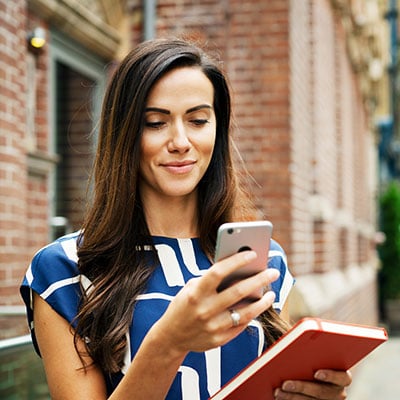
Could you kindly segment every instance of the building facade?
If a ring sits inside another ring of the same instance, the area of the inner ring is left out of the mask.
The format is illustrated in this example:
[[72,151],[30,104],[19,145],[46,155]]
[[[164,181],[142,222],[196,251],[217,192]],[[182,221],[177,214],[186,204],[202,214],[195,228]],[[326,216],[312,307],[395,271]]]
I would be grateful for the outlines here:
[[[274,236],[286,250],[290,267],[297,280],[290,305],[293,318],[312,315],[365,323],[377,323],[376,278],[378,263],[375,247],[377,178],[377,136],[374,118],[386,112],[387,29],[383,17],[386,5],[380,0],[239,0],[169,1],[113,0],[0,0],[0,317],[0,338],[27,333],[18,288],[24,273],[35,251],[57,236],[79,228],[84,210],[88,176],[92,159],[101,99],[108,77],[114,66],[137,43],[149,37],[184,36],[202,41],[222,59],[232,87],[235,123],[234,134],[239,149],[254,180],[253,188],[259,208],[274,225]],[[33,49],[27,42],[39,27],[47,41],[41,49]]]

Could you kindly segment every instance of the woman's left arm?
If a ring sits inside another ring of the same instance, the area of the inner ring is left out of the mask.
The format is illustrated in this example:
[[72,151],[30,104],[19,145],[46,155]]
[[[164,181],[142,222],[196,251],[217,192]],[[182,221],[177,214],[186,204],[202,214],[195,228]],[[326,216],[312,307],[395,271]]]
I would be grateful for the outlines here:
[[[343,400],[347,398],[346,391],[346,387],[350,385],[352,381],[352,377],[350,371],[319,370],[314,374],[315,380],[313,381],[305,381],[289,380],[284,382],[281,388],[276,389],[275,394],[275,399],[280,400],[304,400],[308,399],[329,400]],[[286,302],[280,314],[282,318],[288,322],[290,322],[288,306],[288,302]]]

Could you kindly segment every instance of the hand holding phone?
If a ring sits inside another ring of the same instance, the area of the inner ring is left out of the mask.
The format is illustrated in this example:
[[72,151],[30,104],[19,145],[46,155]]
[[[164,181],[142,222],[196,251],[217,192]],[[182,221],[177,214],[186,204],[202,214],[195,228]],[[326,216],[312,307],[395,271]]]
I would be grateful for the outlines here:
[[[249,222],[238,222],[226,223],[220,226],[217,236],[215,258],[215,262],[241,251],[252,250],[257,253],[257,258],[246,266],[239,269],[224,279],[216,290],[221,291],[240,280],[246,278],[264,270],[267,269],[268,255],[273,226],[271,222],[267,221],[251,221]],[[247,300],[252,301],[259,299],[262,295],[262,289],[253,295]]]

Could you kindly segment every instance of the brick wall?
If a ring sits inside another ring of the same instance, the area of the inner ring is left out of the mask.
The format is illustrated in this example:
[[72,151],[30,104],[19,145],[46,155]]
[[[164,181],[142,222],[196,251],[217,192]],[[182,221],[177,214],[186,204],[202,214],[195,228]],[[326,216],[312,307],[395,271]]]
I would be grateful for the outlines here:
[[231,29],[238,36],[229,42],[228,73],[232,80],[233,90],[235,94],[234,111],[238,126],[237,143],[248,168],[258,185],[253,188],[258,204],[268,218],[274,222],[274,237],[290,250],[290,152],[289,97],[289,56],[288,11],[289,3],[285,1],[259,2],[253,8],[251,2],[243,2],[235,1],[231,10],[232,14]]
[[292,1],[290,9],[290,23],[291,37],[290,46],[291,50],[290,63],[291,78],[290,89],[290,105],[291,113],[290,118],[291,140],[291,225],[291,246],[288,250],[291,255],[291,264],[297,274],[304,274],[310,272],[315,261],[313,231],[313,221],[310,211],[310,197],[313,193],[314,185],[315,163],[313,159],[314,147],[314,140],[313,125],[314,119],[312,111],[313,105],[313,77],[312,68],[314,68],[313,44],[314,40],[313,33],[310,28],[312,15],[309,2]]
[[313,155],[312,159],[313,167],[313,195],[318,197],[330,211],[330,215],[319,220],[315,221],[316,239],[314,243],[315,251],[319,256],[315,263],[315,269],[320,272],[327,271],[334,266],[332,261],[336,255],[335,248],[335,232],[331,214],[336,207],[336,194],[338,185],[337,178],[337,161],[336,154],[338,147],[336,142],[335,87],[336,82],[335,59],[335,32],[334,21],[329,1],[314,2],[311,9],[311,24],[313,47],[312,53],[313,59],[313,66],[310,72],[313,77],[312,91],[313,103],[311,109],[313,121],[312,133],[313,139]]
[[[51,139],[49,135],[51,129],[50,124],[48,106],[50,100],[49,45],[44,46],[39,52],[30,52],[27,48],[26,41],[24,41],[24,49],[27,56],[26,68],[28,72],[28,82],[25,96],[29,105],[27,112],[26,146],[25,150],[27,158],[25,167],[28,174],[26,205],[27,203],[27,215],[25,224],[26,236],[26,251],[28,255],[22,267],[22,276],[33,254],[41,247],[48,242],[50,236],[49,227],[51,193],[50,192],[50,174],[55,163],[49,154],[49,149],[51,145]],[[49,40],[49,33],[45,21],[28,10],[25,22],[28,32],[39,26],[46,30],[47,39]]]
[[0,161],[0,304],[13,304],[19,301],[18,294],[15,289],[16,282],[20,277],[27,260],[26,245],[27,234],[26,230],[27,204],[27,180],[25,136],[26,128],[26,99],[25,95],[27,86],[26,71],[26,33],[25,20],[26,16],[25,1],[21,0],[12,1],[0,0]]
[[291,37],[291,82],[292,178],[292,232],[289,258],[292,269],[297,278],[296,292],[292,304],[293,314],[298,316],[316,314],[332,318],[373,323],[377,321],[376,292],[376,255],[372,239],[375,226],[374,187],[376,183],[375,162],[368,156],[373,150],[373,132],[369,129],[365,105],[359,89],[358,77],[350,62],[345,40],[344,28],[328,0],[303,2],[291,1],[290,33]]
[[39,24],[45,26],[43,22],[28,12],[26,1],[20,0],[14,1],[0,0],[0,159],[0,338],[10,337],[27,333],[27,326],[25,317],[19,315],[19,309],[11,307],[22,305],[18,288],[32,255],[48,241],[49,197],[48,177],[49,171],[47,156],[49,141],[49,124],[47,114],[49,67],[46,47],[40,54],[34,54],[28,51],[27,38],[28,31]]

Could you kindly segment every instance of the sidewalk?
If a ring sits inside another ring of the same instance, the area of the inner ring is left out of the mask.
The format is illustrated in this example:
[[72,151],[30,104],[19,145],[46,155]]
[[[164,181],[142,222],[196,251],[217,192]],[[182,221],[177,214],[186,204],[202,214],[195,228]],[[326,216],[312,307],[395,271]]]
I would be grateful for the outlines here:
[[353,382],[348,391],[348,400],[396,400],[400,399],[400,336],[389,336],[389,340],[380,346],[357,365],[353,372]]

